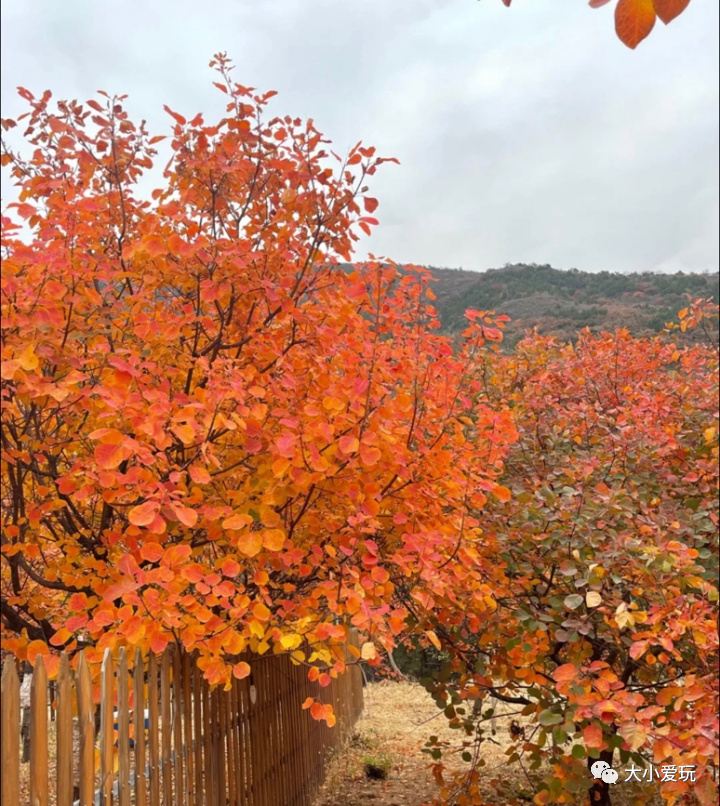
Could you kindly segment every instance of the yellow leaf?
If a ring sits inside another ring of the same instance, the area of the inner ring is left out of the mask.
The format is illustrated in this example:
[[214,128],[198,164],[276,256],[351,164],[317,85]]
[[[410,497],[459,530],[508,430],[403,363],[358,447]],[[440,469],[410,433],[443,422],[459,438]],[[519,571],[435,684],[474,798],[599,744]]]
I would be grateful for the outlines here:
[[[260,622],[256,621],[250,621],[249,626],[250,632],[257,638],[261,638],[265,635],[265,630],[263,626]],[[256,646],[251,645],[251,649],[256,649]]]
[[289,650],[293,650],[297,648],[302,642],[302,636],[295,634],[288,634],[281,637],[280,643],[283,649]]
[[717,432],[714,427],[706,428],[703,433],[706,443],[711,443],[715,438]]
[[634,614],[628,611],[626,602],[622,602],[617,608],[615,612],[615,620],[619,628],[622,629],[626,627],[631,627],[635,624]]
[[594,591],[589,591],[586,595],[586,599],[585,599],[587,607],[595,607],[599,606],[602,602],[602,597],[598,592]]
[[18,358],[21,368],[27,371],[36,369],[39,365],[39,360],[34,351],[34,345],[30,344],[25,349]]
[[366,642],[362,645],[361,652],[361,658],[364,660],[371,660],[375,658],[377,654],[375,646],[373,642]]
[[441,649],[441,645],[439,640],[436,634],[433,630],[428,630],[424,632],[426,636],[437,650],[440,651]]
[[645,742],[647,738],[647,733],[644,727],[636,722],[626,722],[621,725],[618,732],[623,738],[629,746],[630,750],[635,751],[639,749]]

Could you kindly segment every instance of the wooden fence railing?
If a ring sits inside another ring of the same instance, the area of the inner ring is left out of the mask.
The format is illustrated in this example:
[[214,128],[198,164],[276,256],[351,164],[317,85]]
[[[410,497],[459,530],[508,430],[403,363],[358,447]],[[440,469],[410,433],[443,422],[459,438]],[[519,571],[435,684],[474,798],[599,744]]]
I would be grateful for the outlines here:
[[[340,744],[362,710],[362,671],[355,665],[324,689],[308,680],[306,667],[294,665],[286,656],[253,657],[250,677],[232,680],[231,689],[210,688],[191,655],[171,646],[159,658],[151,654],[146,663],[138,651],[130,670],[126,653],[121,649],[115,663],[107,651],[101,672],[98,721],[89,667],[81,654],[74,673],[64,655],[56,679],[54,703],[49,701],[47,675],[40,655],[33,670],[30,700],[30,764],[20,763],[20,686],[15,660],[6,660],[2,674],[2,806],[204,806],[309,806],[322,781],[329,752]],[[338,721],[333,728],[314,720],[302,704],[309,695],[333,705]],[[48,722],[54,708],[54,722]]]

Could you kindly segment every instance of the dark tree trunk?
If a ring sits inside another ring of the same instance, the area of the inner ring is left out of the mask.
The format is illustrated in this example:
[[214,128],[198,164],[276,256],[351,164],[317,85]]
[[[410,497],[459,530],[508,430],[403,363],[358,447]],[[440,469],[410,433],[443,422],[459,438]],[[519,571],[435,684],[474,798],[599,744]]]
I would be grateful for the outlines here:
[[[593,779],[593,785],[589,792],[589,801],[590,806],[612,806],[611,802],[610,785],[601,779]],[[614,750],[605,750],[600,753],[600,760],[605,761],[612,767]],[[597,759],[588,757],[587,762],[589,772],[592,765]]]
[[23,707],[22,711],[21,732],[21,738],[22,754],[21,759],[22,763],[28,763],[30,759],[30,707]]

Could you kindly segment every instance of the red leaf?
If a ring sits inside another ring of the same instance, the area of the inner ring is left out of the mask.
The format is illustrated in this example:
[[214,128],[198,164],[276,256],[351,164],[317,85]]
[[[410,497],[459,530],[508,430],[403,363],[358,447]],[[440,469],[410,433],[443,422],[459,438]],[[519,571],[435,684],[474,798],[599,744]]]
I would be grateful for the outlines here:
[[370,197],[364,197],[364,207],[366,212],[372,214],[377,208],[379,204],[378,200],[374,198]]
[[170,115],[183,127],[187,122],[185,118],[181,115],[173,111],[166,105],[163,106],[164,110]]

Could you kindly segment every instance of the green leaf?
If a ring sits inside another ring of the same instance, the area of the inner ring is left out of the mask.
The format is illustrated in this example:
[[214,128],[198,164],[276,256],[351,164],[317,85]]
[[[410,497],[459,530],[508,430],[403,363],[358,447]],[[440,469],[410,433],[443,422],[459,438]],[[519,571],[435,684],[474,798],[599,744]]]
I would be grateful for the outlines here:
[[550,726],[563,723],[565,718],[562,715],[550,710],[545,710],[540,713],[538,720],[541,725],[546,726]]

